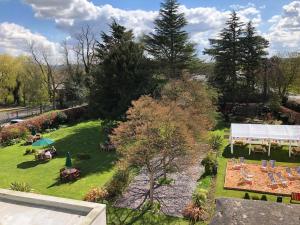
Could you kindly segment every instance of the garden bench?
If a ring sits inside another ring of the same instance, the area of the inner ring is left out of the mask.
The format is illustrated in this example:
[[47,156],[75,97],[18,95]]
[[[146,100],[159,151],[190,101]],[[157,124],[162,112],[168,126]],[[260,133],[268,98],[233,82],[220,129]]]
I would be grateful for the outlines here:
[[291,198],[290,203],[292,203],[296,202],[300,203],[300,193],[292,192],[291,194]]

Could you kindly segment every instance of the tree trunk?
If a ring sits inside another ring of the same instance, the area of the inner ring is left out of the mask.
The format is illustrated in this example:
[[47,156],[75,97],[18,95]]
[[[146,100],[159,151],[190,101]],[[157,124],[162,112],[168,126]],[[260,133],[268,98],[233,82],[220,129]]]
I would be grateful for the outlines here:
[[163,177],[165,181],[167,178],[167,171],[166,158],[163,158]]
[[20,105],[20,97],[19,93],[20,95],[19,91],[20,92],[21,83],[18,79],[16,82],[16,85],[12,92],[14,100],[14,104]]
[[149,197],[150,205],[153,205],[154,199],[154,174],[151,170],[149,173],[149,187],[150,185],[149,190]]

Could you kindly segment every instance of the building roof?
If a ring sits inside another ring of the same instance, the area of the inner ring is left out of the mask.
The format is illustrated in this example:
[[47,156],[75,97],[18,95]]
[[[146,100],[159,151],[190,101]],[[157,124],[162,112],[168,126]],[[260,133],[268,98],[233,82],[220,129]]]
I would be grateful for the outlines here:
[[0,189],[0,224],[3,225],[97,225],[106,225],[105,205],[68,199],[54,197],[42,195],[39,195],[31,193],[17,192],[9,190]]
[[232,198],[220,198],[216,200],[216,211],[210,225],[279,225],[283,224],[294,225],[300,225],[300,205],[296,205],[288,204],[257,200],[234,199]]

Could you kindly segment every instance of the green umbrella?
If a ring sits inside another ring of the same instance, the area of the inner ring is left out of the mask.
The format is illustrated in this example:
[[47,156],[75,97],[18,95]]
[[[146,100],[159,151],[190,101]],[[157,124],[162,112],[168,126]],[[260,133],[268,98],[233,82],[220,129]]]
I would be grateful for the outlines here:
[[32,146],[47,146],[52,144],[55,142],[52,140],[47,138],[43,138],[33,143]]
[[66,157],[66,161],[65,165],[67,168],[71,168],[72,166],[72,162],[70,152],[67,152]]

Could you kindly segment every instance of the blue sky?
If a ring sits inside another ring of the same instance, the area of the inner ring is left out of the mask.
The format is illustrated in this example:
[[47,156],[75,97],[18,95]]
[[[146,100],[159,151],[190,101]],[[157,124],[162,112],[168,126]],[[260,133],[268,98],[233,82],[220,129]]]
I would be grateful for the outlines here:
[[[150,32],[153,28],[153,21],[156,17],[159,9],[161,0],[95,0],[91,1],[85,0],[0,0],[0,52],[4,52],[14,54],[24,54],[25,42],[35,41],[46,47],[54,49],[59,47],[59,43],[66,38],[72,38],[81,27],[90,24],[94,29],[95,33],[100,33],[101,30],[107,30],[107,24],[115,17],[120,23],[133,30],[136,36]],[[186,29],[190,34],[191,40],[197,44],[200,53],[208,44],[208,38],[215,37],[223,26],[229,12],[235,8],[243,21],[253,20],[260,34],[264,35],[271,43],[270,52],[273,53],[280,52],[284,50],[298,50],[300,43],[300,0],[291,1],[283,0],[253,0],[249,1],[239,0],[178,0],[182,5],[181,9],[186,15],[189,24]]]

